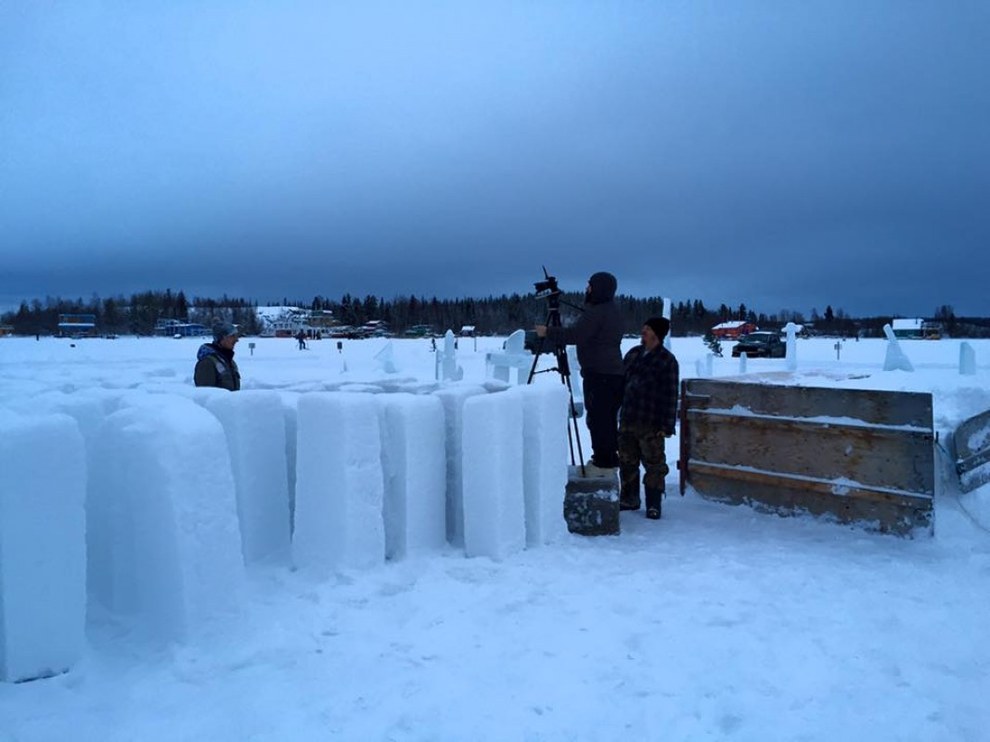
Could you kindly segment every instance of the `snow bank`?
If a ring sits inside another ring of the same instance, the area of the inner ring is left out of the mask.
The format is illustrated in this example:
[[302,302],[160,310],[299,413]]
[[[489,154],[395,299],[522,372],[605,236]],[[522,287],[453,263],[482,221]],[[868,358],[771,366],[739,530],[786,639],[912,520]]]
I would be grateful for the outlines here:
[[38,415],[27,417],[0,410],[0,680],[14,681],[52,675],[66,670],[80,657],[84,644],[85,606],[85,464],[83,440],[73,419],[64,415]]

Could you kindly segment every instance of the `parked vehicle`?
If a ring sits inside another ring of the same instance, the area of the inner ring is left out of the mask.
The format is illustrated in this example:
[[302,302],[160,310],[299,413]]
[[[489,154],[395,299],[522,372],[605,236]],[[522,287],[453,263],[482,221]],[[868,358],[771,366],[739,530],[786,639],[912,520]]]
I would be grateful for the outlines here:
[[413,325],[406,329],[404,335],[407,337],[424,337],[428,338],[437,336],[431,325],[425,324],[416,324],[418,325]]
[[750,358],[764,357],[769,358],[782,358],[786,356],[786,345],[777,333],[766,331],[759,331],[748,334],[739,340],[732,348],[732,357],[739,357],[743,352]]

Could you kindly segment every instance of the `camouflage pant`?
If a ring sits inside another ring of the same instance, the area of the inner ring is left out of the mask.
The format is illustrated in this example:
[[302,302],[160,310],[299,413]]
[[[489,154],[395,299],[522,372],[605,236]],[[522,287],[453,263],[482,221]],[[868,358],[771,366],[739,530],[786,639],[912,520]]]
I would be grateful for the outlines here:
[[648,490],[663,491],[665,478],[669,470],[666,460],[665,447],[666,439],[660,430],[653,428],[629,427],[621,426],[618,435],[618,453],[620,464],[620,474],[622,499],[627,502],[639,502],[639,478],[640,462],[645,467],[643,483]]

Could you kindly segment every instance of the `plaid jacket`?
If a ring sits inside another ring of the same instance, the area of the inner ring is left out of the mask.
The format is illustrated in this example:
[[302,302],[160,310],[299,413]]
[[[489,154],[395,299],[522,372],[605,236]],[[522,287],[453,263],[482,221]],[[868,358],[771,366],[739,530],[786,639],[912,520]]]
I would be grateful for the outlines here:
[[679,377],[679,367],[676,358],[661,345],[654,351],[645,354],[645,346],[639,345],[629,351],[623,359],[626,382],[620,416],[620,426],[648,427],[660,430],[666,435],[672,435],[676,424]]

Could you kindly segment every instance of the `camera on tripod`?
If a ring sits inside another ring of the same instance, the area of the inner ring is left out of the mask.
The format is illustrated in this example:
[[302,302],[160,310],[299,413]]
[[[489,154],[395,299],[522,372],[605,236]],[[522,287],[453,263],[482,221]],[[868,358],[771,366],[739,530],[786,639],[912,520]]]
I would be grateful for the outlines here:
[[555,276],[550,276],[544,267],[545,280],[535,282],[534,285],[537,298],[545,298],[553,302],[561,293]]
[[[552,340],[547,337],[540,337],[534,329],[525,333],[524,345],[534,356],[527,383],[532,384],[535,374],[553,371],[558,373],[562,383],[566,386],[569,398],[568,419],[568,438],[572,465],[579,461],[584,473],[584,462],[580,437],[577,426],[578,410],[573,394],[569,361],[565,342],[561,340]],[[543,265],[544,280],[534,283],[537,298],[546,299],[548,305],[547,314],[544,324],[549,328],[561,328],[560,303],[575,306],[561,299],[561,292],[555,276],[551,276]],[[537,371],[541,354],[552,355],[556,362],[556,367]],[[577,449],[577,459],[575,459],[575,444]],[[561,333],[554,333],[559,337]]]
[[[559,324],[559,308],[561,291],[558,285],[556,277],[550,275],[543,265],[544,280],[535,282],[534,285],[537,298],[542,298],[548,300],[548,317],[546,321],[548,325]],[[524,341],[524,348],[535,355],[546,354],[553,354],[564,351],[565,346],[551,341],[545,338],[540,338],[535,331],[526,331]]]

